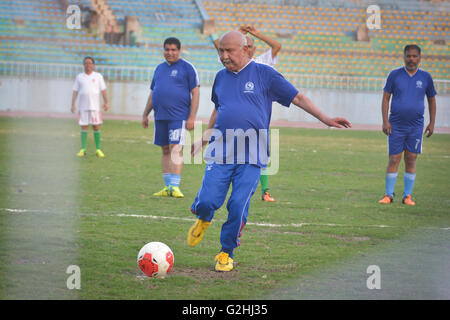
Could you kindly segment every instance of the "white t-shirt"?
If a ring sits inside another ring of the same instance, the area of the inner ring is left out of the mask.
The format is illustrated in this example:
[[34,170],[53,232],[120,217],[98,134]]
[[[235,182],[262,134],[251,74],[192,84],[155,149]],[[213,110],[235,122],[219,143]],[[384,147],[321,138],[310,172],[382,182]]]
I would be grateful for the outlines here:
[[73,86],[73,90],[78,92],[79,98],[79,107],[78,107],[80,111],[91,110],[95,110],[100,111],[100,95],[101,91],[105,90],[106,86],[103,77],[100,73],[94,71],[89,75],[83,72],[77,75],[75,82]]
[[278,56],[275,56],[275,58],[272,58],[272,49],[270,48],[269,50],[253,59],[254,61],[258,63],[262,63],[268,65],[272,67],[278,62]]

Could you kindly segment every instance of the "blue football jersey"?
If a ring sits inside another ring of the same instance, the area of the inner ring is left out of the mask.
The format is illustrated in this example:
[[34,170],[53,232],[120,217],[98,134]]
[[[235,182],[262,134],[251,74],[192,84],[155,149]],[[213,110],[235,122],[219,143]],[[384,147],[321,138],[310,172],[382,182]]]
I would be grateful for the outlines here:
[[211,141],[204,158],[209,162],[238,163],[249,163],[263,167],[267,165],[269,153],[268,145],[269,135],[269,128],[272,110],[272,102],[276,101],[282,105],[288,108],[299,91],[277,71],[269,66],[251,61],[243,69],[236,73],[223,69],[217,73],[213,86],[211,99],[217,110],[217,116]]
[[150,88],[152,91],[152,105],[154,112],[155,120],[186,120],[190,115],[191,91],[197,86],[199,86],[199,80],[197,72],[194,66],[190,63],[183,59],[179,59],[178,61],[172,64],[165,62],[158,65],[154,73]]
[[404,67],[390,71],[383,90],[388,93],[392,94],[391,107],[389,120],[391,124],[402,126],[423,126],[425,105],[424,101],[426,95],[428,98],[436,96],[436,93],[432,77],[429,73],[424,71],[419,68],[413,76],[410,75]]

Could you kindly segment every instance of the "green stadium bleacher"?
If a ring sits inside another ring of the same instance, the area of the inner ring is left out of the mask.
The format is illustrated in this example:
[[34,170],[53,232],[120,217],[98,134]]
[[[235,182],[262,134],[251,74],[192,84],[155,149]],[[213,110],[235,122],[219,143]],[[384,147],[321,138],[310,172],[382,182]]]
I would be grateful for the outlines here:
[[[430,72],[435,79],[450,79],[449,21],[450,17],[448,10],[423,10],[404,8],[393,9],[389,7],[382,8],[382,30],[369,30],[370,42],[354,41],[355,29],[365,23],[367,9],[350,1],[347,7],[334,6],[332,1],[320,3],[324,6],[301,5],[304,1],[288,5],[266,1],[230,1],[208,0],[202,2],[209,16],[215,20],[217,35],[236,28],[243,24],[252,24],[270,36],[278,39],[282,44],[283,48],[279,55],[279,64],[275,67],[284,74],[353,77],[385,78],[390,70],[402,64],[402,51],[405,44],[416,43],[423,48],[422,67]],[[108,44],[95,33],[90,33],[88,29],[71,30],[66,27],[66,15],[57,0],[34,1],[30,0],[0,0],[0,60],[7,61],[66,64],[78,66],[85,55],[95,56],[98,66],[133,68],[153,68],[162,61],[162,42],[169,36],[176,36],[182,41],[182,56],[194,64],[199,70],[216,71],[222,68],[210,37],[201,33],[201,16],[194,2],[189,0],[138,0],[134,1],[116,0],[105,0],[119,22],[129,15],[138,16],[141,31],[137,46],[128,46]],[[77,0],[73,3],[93,10],[91,0]],[[267,49],[266,45],[257,39],[257,55]],[[436,38],[448,41],[443,45],[435,44]]]

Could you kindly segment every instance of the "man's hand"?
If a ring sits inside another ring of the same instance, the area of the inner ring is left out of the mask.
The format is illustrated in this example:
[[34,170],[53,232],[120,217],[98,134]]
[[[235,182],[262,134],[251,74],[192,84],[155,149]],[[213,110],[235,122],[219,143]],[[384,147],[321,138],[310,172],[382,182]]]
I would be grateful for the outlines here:
[[258,30],[254,27],[250,25],[247,25],[245,28],[247,32],[254,36],[256,36],[260,34],[259,30]]
[[195,123],[195,119],[188,118],[186,122],[186,128],[187,130],[191,130],[194,129]]
[[392,132],[392,128],[389,122],[387,121],[388,122],[383,122],[382,130],[388,137]]
[[71,113],[75,113],[76,109],[75,105],[73,104],[72,103],[71,109]]
[[142,127],[145,128],[143,129],[148,128],[148,118],[147,116],[143,116],[142,121]]
[[432,124],[430,123],[426,128],[424,133],[426,133],[426,137],[428,138],[433,134],[434,130],[434,124]]
[[347,120],[344,118],[331,118],[326,124],[331,127],[342,128],[351,128],[351,123]]
[[242,25],[240,26],[238,31],[239,31],[245,35],[246,35],[248,31],[247,30],[247,26]]
[[104,103],[103,107],[104,111],[108,111],[109,107],[108,103]]

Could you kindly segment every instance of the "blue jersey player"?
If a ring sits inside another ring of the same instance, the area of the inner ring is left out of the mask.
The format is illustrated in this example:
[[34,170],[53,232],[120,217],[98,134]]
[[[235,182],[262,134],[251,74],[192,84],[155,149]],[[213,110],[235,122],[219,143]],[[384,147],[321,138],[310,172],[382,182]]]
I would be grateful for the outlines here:
[[[421,58],[421,49],[416,45],[407,45],[404,49],[404,58],[405,66],[390,72],[385,83],[382,103],[383,131],[388,137],[388,145],[389,159],[386,172],[385,185],[385,196],[378,203],[392,203],[394,198],[394,188],[398,173],[398,168],[403,153],[405,162],[404,189],[401,202],[408,205],[416,205],[411,197],[416,175],[416,160],[422,149],[422,142],[424,123],[425,95],[428,102],[430,122],[425,131],[428,138],[432,135],[434,130],[436,110],[436,93],[431,75],[427,72],[418,68]],[[389,103],[392,95],[391,111],[388,119]]]
[[182,154],[182,146],[184,142],[185,130],[193,130],[199,103],[199,80],[197,72],[193,65],[183,59],[179,58],[181,45],[180,41],[176,38],[171,37],[164,40],[164,57],[166,61],[156,67],[150,87],[151,91],[143,115],[142,124],[144,128],[148,128],[148,116],[152,109],[154,110],[155,125],[154,138],[154,144],[162,147],[162,169],[165,186],[162,190],[153,194],[157,196],[170,196],[178,198],[184,197],[179,187],[183,165]]
[[[225,68],[217,73],[212,90],[212,100],[215,106],[202,141],[196,141],[191,148],[193,155],[209,142],[205,155],[207,162],[201,187],[191,207],[191,211],[198,218],[189,231],[187,241],[189,246],[195,246],[200,242],[206,230],[210,225],[216,210],[222,206],[231,184],[232,191],[227,203],[228,217],[222,228],[220,236],[221,250],[215,258],[217,271],[229,271],[233,269],[233,251],[239,244],[239,235],[247,219],[250,201],[258,185],[262,168],[267,164],[268,158],[267,139],[273,100],[287,107],[292,103],[308,112],[327,125],[334,127],[350,127],[350,123],[344,118],[329,118],[318,109],[308,98],[303,95],[278,72],[271,67],[251,60],[248,55],[248,48],[245,36],[237,31],[231,31],[224,34],[219,41],[219,50],[220,59]],[[241,141],[242,145],[236,144],[237,139]]]

